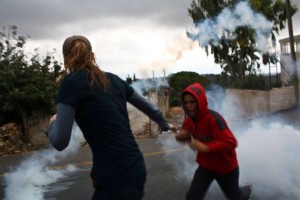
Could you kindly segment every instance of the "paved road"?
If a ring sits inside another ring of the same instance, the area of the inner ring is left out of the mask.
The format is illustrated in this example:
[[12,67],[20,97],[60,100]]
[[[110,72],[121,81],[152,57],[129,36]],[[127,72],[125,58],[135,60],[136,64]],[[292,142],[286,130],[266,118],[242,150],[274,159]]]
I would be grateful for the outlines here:
[[[166,134],[155,138],[138,139],[138,142],[145,157],[148,173],[148,178],[145,190],[145,195],[144,200],[183,200],[195,167],[194,160],[194,153],[188,148],[178,143],[174,143],[173,138]],[[75,165],[77,169],[66,174],[63,178],[58,179],[52,183],[40,188],[48,190],[39,198],[29,197],[27,195],[25,199],[34,200],[38,199],[53,200],[63,200],[67,199],[76,200],[90,200],[93,190],[90,183],[89,174],[91,163],[90,149],[86,146],[80,148],[76,154],[67,156],[66,158],[58,159],[55,163],[48,166],[52,171],[57,172],[64,171],[68,168],[68,164]],[[4,199],[4,187],[3,182],[4,176],[11,168],[20,166],[20,162],[32,158],[32,154],[19,155],[0,157],[0,178],[2,185],[0,192],[0,199]],[[18,182],[22,177],[26,177],[27,173],[31,174],[33,183],[25,185],[18,185],[12,189],[14,194],[21,194],[23,190],[28,189],[28,185],[38,186],[43,184],[43,174],[50,172],[44,168],[40,171],[20,173],[14,181]],[[289,111],[281,112],[266,118],[270,120],[283,117],[280,121],[285,124],[293,125],[299,130],[299,125],[300,115],[299,110],[291,110]],[[210,189],[205,200],[223,200],[225,199],[216,185],[213,185]],[[261,197],[257,191],[262,191],[262,188],[257,188],[253,194],[252,200],[266,200],[266,198]],[[285,197],[276,196],[271,199],[280,200],[286,199],[293,200],[299,200],[300,196],[295,196]],[[295,184],[300,191],[300,183],[299,176],[295,176]],[[39,164],[31,160],[29,167],[33,168]],[[41,153],[45,150],[42,150],[33,154],[41,154],[49,157],[49,155]],[[35,159],[42,162],[42,157]],[[5,200],[20,200],[11,198]],[[182,160],[187,160],[190,162],[182,162]],[[39,182],[33,182],[40,178]],[[261,169],[252,169],[256,171]],[[279,184],[281,180],[277,180]]]
[[[148,172],[148,177],[145,189],[145,195],[144,200],[160,200],[164,199],[173,200],[183,200],[188,186],[188,181],[178,179],[174,166],[167,160],[180,158],[179,155],[192,151],[179,144],[169,149],[164,149],[159,141],[163,138],[147,138],[145,139],[139,139],[138,142],[144,154]],[[75,172],[71,172],[63,178],[53,183],[46,186],[48,191],[44,193],[44,200],[66,200],[64,199],[81,200],[90,199],[93,191],[89,177],[89,173],[91,165],[91,155],[88,147],[81,147],[79,151],[75,155],[69,156],[63,160],[59,161],[54,165],[49,166],[50,169],[59,170],[63,170],[67,168],[67,164],[72,164],[76,165],[77,169]],[[25,155],[8,156],[0,158],[1,166],[1,182],[3,182],[3,175],[12,167],[18,167],[21,162],[33,156],[30,154],[23,154]],[[42,176],[44,172],[35,171],[37,172],[33,174],[32,180],[37,180],[38,176]],[[0,199],[4,199],[4,188],[2,187],[0,191]],[[23,187],[19,187],[16,191],[22,192]],[[19,174],[22,176],[26,174],[28,170],[24,170],[24,173]],[[191,168],[190,172],[191,174],[195,168]],[[35,199],[32,196],[32,200],[37,200]],[[10,200],[16,200],[14,199],[7,199]],[[221,197],[217,199],[222,199]]]
[[[186,149],[180,146],[167,150],[163,150],[157,142],[157,138],[149,138],[147,139],[140,139],[138,142],[145,156],[149,175],[147,180],[145,200],[164,199],[183,199],[183,198],[187,185],[175,179],[174,174],[174,168],[169,164],[164,161],[164,154],[177,154],[181,151],[186,151]],[[69,156],[66,159],[59,161],[54,165],[50,166],[53,169],[65,169],[69,163],[76,165],[78,169],[74,172],[72,172],[65,177],[54,183],[47,186],[49,191],[45,193],[45,199],[48,200],[52,199],[61,200],[69,199],[76,200],[90,199],[93,191],[89,177],[89,173],[91,165],[91,157],[89,149],[87,146],[81,148],[75,155]],[[25,155],[9,156],[0,158],[1,164],[1,181],[3,181],[3,174],[7,172],[11,166],[19,166],[20,161],[28,159],[32,154],[23,154]],[[0,192],[0,199],[3,199],[4,195],[3,186]],[[36,176],[42,175],[42,172],[36,172]],[[36,180],[36,177],[32,178]]]

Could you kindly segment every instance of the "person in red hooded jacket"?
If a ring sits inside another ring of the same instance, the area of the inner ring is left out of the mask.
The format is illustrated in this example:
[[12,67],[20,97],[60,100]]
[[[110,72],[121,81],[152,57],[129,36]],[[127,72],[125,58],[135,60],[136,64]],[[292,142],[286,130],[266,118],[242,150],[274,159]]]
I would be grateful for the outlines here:
[[250,198],[252,188],[252,184],[247,184],[243,187],[239,187],[239,169],[237,157],[235,149],[237,146],[237,141],[227,124],[224,118],[217,112],[208,108],[208,104],[205,91],[199,83],[194,83],[184,89],[181,96],[182,101],[182,105],[186,115],[182,126],[175,136],[176,140],[182,142],[189,142],[190,146],[198,151],[196,160],[199,165],[195,172],[194,176],[189,189],[186,195],[186,200],[202,200],[213,180],[216,180],[226,197],[231,200],[246,200]]

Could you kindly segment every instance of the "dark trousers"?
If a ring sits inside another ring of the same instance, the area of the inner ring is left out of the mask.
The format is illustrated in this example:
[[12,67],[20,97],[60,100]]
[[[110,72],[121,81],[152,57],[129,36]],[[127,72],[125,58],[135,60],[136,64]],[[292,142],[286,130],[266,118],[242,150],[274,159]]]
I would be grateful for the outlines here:
[[245,188],[240,188],[239,185],[239,168],[234,169],[234,170],[229,173],[222,175],[206,170],[199,166],[195,173],[188,192],[187,191],[186,200],[203,200],[206,193],[213,180],[216,180],[218,184],[224,193],[226,197],[230,200],[245,200],[249,198],[249,192],[247,192]]
[[146,178],[145,177],[141,177],[134,182],[136,183],[124,185],[122,186],[118,184],[100,186],[96,188],[95,189],[92,200],[140,200],[143,198],[144,194],[144,186]]

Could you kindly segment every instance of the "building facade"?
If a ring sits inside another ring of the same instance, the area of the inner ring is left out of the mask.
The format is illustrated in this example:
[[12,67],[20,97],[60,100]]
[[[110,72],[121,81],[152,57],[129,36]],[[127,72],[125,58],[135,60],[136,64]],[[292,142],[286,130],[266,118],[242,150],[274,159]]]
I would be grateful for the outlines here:
[[299,63],[300,57],[300,35],[296,35],[295,37],[294,35],[294,44],[296,56],[296,61],[294,62],[293,63],[291,53],[290,42],[289,37],[279,40],[281,53],[280,56],[281,72],[281,76],[282,86],[286,86],[294,84],[293,83],[293,78],[295,73],[295,69],[294,65],[296,65],[298,77],[298,81],[299,80],[300,74],[300,65],[299,67],[300,61]]

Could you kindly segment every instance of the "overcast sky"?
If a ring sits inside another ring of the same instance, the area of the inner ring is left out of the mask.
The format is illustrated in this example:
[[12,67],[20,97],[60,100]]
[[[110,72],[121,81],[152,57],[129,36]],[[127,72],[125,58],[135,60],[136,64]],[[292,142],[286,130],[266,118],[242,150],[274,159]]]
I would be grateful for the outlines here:
[[[117,74],[123,78],[135,75],[139,78],[168,75],[180,71],[194,71],[201,74],[214,73],[220,73],[220,67],[214,64],[212,56],[206,56],[204,50],[200,48],[198,44],[187,38],[186,31],[193,26],[192,20],[187,11],[192,1],[191,0],[72,0],[0,0],[0,25],[7,28],[10,25],[16,25],[18,28],[19,35],[30,35],[31,37],[27,43],[27,49],[39,48],[41,52],[52,51],[52,49],[57,49],[57,57],[62,61],[61,47],[63,42],[66,37],[79,34],[87,37],[91,42],[99,65],[103,70],[112,72]],[[295,35],[300,33],[299,27],[296,23],[300,17],[299,12],[293,19]],[[288,36],[288,31],[282,31],[277,38],[280,39]],[[291,0],[291,2],[299,4],[300,0]]]

